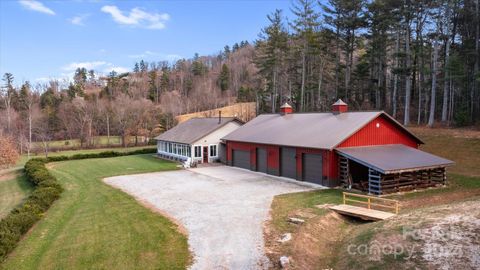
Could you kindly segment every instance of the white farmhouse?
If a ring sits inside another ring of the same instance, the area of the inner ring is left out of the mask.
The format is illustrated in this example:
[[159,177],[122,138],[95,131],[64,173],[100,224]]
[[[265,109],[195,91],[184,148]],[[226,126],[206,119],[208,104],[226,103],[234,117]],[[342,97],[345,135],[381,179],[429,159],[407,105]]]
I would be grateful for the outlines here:
[[156,137],[157,143],[157,153],[159,157],[183,162],[187,167],[194,163],[207,163],[214,162],[220,159],[222,150],[220,138],[224,137],[241,126],[243,122],[236,118],[232,117],[213,117],[209,118],[193,118],[181,123],[169,130]]

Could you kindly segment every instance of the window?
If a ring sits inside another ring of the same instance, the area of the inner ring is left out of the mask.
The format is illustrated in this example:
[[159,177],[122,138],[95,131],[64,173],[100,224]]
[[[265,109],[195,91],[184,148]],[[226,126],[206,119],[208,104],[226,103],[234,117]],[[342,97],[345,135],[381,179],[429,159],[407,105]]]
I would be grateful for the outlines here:
[[200,146],[194,146],[194,157],[196,157],[197,158],[202,156],[201,149],[202,151],[202,147]]
[[210,145],[210,156],[212,157],[216,157],[217,155],[217,145]]

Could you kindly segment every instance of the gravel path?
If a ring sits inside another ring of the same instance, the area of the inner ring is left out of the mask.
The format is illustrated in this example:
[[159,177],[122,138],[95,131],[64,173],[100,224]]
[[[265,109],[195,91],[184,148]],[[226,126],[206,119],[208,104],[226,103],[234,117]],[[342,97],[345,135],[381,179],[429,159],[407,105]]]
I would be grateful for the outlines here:
[[188,231],[189,245],[194,255],[194,262],[190,269],[264,269],[268,267],[269,263],[264,253],[264,246],[262,225],[267,218],[273,197],[278,194],[305,191],[311,188],[241,169],[223,166],[219,167],[209,167],[186,170],[114,177],[104,179],[105,182],[122,190],[168,214],[181,223]]

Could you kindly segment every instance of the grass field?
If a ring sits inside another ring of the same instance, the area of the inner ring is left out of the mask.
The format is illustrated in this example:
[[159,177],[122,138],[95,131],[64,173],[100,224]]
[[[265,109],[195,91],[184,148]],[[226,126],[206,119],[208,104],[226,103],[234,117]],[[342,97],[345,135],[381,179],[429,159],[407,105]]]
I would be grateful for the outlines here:
[[13,171],[0,175],[0,219],[9,213],[12,209],[20,204],[27,196],[33,188],[32,186],[19,171]]
[[[95,136],[92,140],[92,144],[98,147],[105,147],[118,146],[122,145],[122,141],[120,136],[110,136],[110,139],[106,136]],[[74,139],[70,140],[58,140],[49,142],[49,148],[56,148],[60,149],[64,148],[68,149],[69,148],[78,148],[81,146],[80,139]],[[40,142],[33,142],[32,147],[40,152],[44,145]],[[128,137],[127,139],[129,144],[134,143],[136,138],[132,137]]]
[[79,160],[47,164],[65,190],[60,199],[48,211],[43,219],[37,223],[0,267],[4,269],[169,269],[185,269],[190,260],[186,236],[179,233],[176,226],[167,219],[145,208],[128,195],[103,183],[101,179],[110,176],[176,169],[176,164],[156,159],[150,155],[139,155],[114,158]]

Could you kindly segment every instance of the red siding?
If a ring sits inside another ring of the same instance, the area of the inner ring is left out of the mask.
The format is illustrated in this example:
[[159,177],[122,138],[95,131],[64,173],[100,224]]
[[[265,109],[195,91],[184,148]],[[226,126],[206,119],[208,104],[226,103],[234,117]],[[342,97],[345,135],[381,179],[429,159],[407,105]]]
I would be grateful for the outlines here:
[[[236,149],[246,151],[250,151],[250,159],[252,167],[256,165],[256,148],[263,148],[267,149],[267,165],[269,169],[280,170],[280,146],[249,143],[237,142],[227,142],[227,161],[230,162],[232,161],[232,150]],[[337,158],[334,152],[326,150],[305,148],[296,148],[296,152],[297,158],[296,163],[297,173],[298,179],[302,179],[302,173],[303,169],[302,164],[302,154],[307,153],[321,153],[323,158],[323,164],[322,164],[324,176],[325,176],[329,179],[337,179]]]
[[348,110],[348,105],[333,105],[332,108],[332,112],[338,112],[342,113],[343,112],[347,112]]
[[[417,141],[409,134],[401,129],[389,119],[383,116],[380,116],[368,124],[339,145],[338,147],[347,147],[372,145],[393,144],[402,144],[413,147],[418,148]],[[233,142],[229,141],[227,144],[227,160],[231,165],[232,157],[232,150],[237,149],[246,151],[250,151],[250,157],[252,168],[256,166],[256,148],[266,148],[268,157],[267,164],[268,168],[279,171],[280,167],[280,146],[239,142]],[[338,179],[338,155],[333,151],[319,149],[303,148],[296,148],[297,161],[296,159],[297,178],[302,180],[302,154],[307,153],[321,153],[323,157],[323,173],[327,179],[335,181]],[[379,127],[376,126],[378,122]]]
[[[417,142],[411,135],[406,132],[402,130],[388,119],[383,116],[379,116],[379,117],[368,124],[339,145],[338,147],[346,147],[365,146],[372,145],[395,144],[403,144],[411,147],[418,148]],[[377,128],[377,122],[380,125]]]
[[227,161],[232,161],[232,150],[241,150],[250,152],[250,159],[251,165],[256,166],[256,148],[263,148],[267,150],[267,167],[275,169],[279,169],[279,146],[270,145],[258,144],[239,142],[227,142]]

